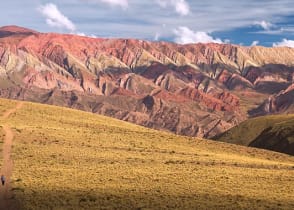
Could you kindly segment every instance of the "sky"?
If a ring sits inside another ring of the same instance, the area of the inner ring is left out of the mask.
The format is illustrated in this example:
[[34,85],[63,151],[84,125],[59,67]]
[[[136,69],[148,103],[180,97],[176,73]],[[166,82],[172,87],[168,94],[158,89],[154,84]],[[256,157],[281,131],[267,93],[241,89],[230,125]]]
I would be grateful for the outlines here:
[[0,22],[0,26],[11,25],[17,25],[33,29],[42,32],[70,33],[83,36],[115,38],[130,38],[143,39],[153,41],[169,41],[183,44],[192,43],[206,43],[210,42],[221,43],[229,43],[247,46],[259,45],[271,47],[285,46],[294,47],[294,0],[248,0],[244,1],[228,0],[107,0],[10,0],[1,2]]

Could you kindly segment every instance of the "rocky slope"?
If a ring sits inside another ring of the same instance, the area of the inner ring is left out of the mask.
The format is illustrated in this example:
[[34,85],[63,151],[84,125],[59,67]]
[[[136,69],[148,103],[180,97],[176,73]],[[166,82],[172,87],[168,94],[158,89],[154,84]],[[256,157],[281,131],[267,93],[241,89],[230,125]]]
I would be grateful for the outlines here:
[[154,42],[126,39],[106,39],[83,37],[74,35],[43,33],[15,26],[0,27],[0,96],[4,97],[65,106],[80,109],[113,117],[153,128],[168,130],[179,134],[203,137],[211,137],[233,127],[252,115],[262,115],[272,113],[293,112],[294,49],[284,48],[244,47],[226,44],[199,44],[181,45],[164,42]]
[[257,115],[257,116],[269,114],[289,113],[294,113],[294,84],[291,84],[291,85],[277,94],[271,96],[266,100],[257,108],[250,111],[251,115]]

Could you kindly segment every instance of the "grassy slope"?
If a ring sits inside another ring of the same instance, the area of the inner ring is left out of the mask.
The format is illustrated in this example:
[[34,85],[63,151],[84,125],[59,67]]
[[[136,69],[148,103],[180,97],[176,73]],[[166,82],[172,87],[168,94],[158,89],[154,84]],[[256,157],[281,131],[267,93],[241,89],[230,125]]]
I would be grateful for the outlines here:
[[282,152],[287,154],[294,155],[294,115],[290,115],[293,117],[290,119],[275,123],[262,132],[255,140],[251,142],[249,146],[273,150],[273,151]]
[[241,145],[245,145],[247,146],[254,140],[266,129],[270,127],[276,128],[274,129],[276,130],[284,126],[289,126],[289,122],[294,128],[294,114],[290,114],[292,115],[275,115],[253,118],[243,122],[237,126],[229,130],[216,138],[217,140],[230,143]]
[[[217,142],[178,136],[172,134],[152,130],[117,120],[74,110],[30,103],[26,104],[5,122],[0,120],[0,126],[4,123],[8,124],[13,128],[15,135],[13,150],[14,167],[13,172],[13,190],[16,198],[25,209],[95,209],[102,208],[107,209],[118,208],[122,209],[137,208],[207,208],[228,208],[241,209],[255,208],[294,209],[293,187],[294,179],[294,157],[272,152]],[[0,99],[0,113],[3,107],[13,107],[16,102]]]

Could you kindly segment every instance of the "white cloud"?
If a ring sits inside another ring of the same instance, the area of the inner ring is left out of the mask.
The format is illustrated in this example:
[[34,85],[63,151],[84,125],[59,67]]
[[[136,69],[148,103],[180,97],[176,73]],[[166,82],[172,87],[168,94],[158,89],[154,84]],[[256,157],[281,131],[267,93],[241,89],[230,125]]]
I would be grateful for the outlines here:
[[176,37],[174,41],[181,44],[196,43],[212,43],[210,42],[217,43],[223,43],[222,40],[218,39],[215,39],[207,33],[205,32],[195,32],[188,28],[189,27],[181,26],[174,30],[174,35],[175,33]]
[[158,41],[160,38],[161,34],[158,32],[157,31],[154,37],[154,41]]
[[289,47],[294,48],[294,40],[293,40],[284,39],[280,42],[273,43],[273,47]]
[[177,13],[181,15],[188,15],[190,11],[189,4],[184,0],[175,0],[171,2],[173,3]]
[[88,35],[82,32],[78,32],[74,33],[71,33],[79,36],[94,38],[97,38],[97,36],[93,35],[94,34]]
[[274,29],[260,31],[254,32],[252,33],[261,34],[276,35],[287,33],[289,34],[293,34],[294,32],[294,27],[292,26],[288,27],[283,27],[277,28],[277,27]]
[[260,43],[258,42],[260,41],[256,40],[252,42],[251,46],[256,46]]
[[60,28],[64,28],[71,31],[75,31],[76,30],[76,26],[74,25],[72,21],[68,20],[70,19],[68,18],[60,12],[56,5],[51,3],[49,3],[39,7],[38,9],[46,18],[46,22],[49,26],[54,27]]
[[128,0],[87,0],[90,2],[100,2],[105,3],[111,6],[119,6],[124,9],[127,9],[129,5],[128,2]]
[[224,43],[228,44],[231,43],[231,40],[229,39],[226,39],[225,38]]
[[183,16],[185,16],[189,14],[190,12],[190,7],[188,3],[184,0],[156,0],[157,4],[161,7],[164,8],[168,8],[166,7],[170,6],[174,7],[175,11],[179,14]]
[[255,25],[257,25],[261,27],[265,30],[267,31],[274,27],[274,24],[271,23],[263,20],[264,21],[257,22],[259,21],[255,22]]
[[81,36],[87,36],[85,33],[81,32],[77,32],[76,35]]

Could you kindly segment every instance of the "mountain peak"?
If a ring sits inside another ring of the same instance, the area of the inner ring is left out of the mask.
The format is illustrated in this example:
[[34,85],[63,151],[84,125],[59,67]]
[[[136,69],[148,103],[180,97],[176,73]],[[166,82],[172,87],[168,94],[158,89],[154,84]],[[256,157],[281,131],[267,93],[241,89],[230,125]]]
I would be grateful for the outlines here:
[[9,25],[7,26],[0,27],[0,31],[2,31],[14,33],[39,33],[35,31],[30,29],[14,25]]

